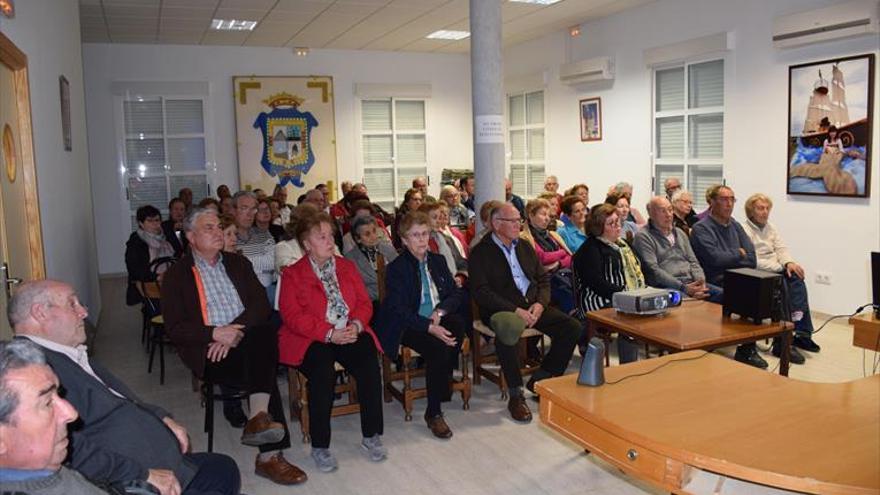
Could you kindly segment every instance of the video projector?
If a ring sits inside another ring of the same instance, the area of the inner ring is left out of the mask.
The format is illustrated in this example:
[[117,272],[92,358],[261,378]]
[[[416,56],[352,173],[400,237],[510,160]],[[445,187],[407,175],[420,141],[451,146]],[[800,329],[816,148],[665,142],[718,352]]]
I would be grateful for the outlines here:
[[669,308],[681,305],[681,294],[675,290],[661,289],[647,287],[640,289],[619,292],[612,294],[612,305],[618,312],[641,315],[655,315],[665,313]]

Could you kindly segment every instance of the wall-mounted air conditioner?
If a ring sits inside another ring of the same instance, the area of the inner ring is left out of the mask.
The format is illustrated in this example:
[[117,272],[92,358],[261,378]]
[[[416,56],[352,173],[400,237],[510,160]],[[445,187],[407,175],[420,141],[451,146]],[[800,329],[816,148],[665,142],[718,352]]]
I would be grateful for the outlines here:
[[561,82],[571,85],[575,85],[590,82],[605,80],[612,80],[614,77],[613,57],[598,57],[590,59],[564,64],[559,67],[559,78]]
[[854,0],[810,11],[778,17],[774,19],[773,30],[773,43],[776,48],[789,48],[808,44],[864,35],[870,35],[877,36],[880,32],[880,26],[878,22],[880,3],[876,0]]

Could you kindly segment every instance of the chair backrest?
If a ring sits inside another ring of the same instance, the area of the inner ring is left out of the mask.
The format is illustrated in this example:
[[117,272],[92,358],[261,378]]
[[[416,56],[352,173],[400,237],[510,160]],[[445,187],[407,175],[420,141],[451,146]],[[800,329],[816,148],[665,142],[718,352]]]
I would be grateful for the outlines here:
[[171,257],[165,256],[167,257],[160,257],[150,262],[149,269],[153,275],[157,275],[161,272],[163,272],[166,270],[177,261],[177,258]]

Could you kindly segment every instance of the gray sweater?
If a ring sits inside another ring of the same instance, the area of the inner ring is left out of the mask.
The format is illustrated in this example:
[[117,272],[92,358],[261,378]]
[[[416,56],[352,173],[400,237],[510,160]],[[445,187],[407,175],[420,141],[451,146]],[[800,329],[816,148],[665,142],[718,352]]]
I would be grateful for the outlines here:
[[20,493],[32,495],[106,495],[106,492],[91,484],[80,473],[61,466],[60,470],[48,476],[18,481],[0,481],[0,492],[16,494]]
[[[726,226],[719,223],[709,214],[693,226],[691,237],[693,250],[706,273],[708,283],[723,287],[724,273],[727,269],[736,268],[756,268],[756,252],[753,244],[741,225],[732,217]],[[745,256],[738,250],[743,249]]]
[[640,260],[642,269],[648,285],[655,287],[685,291],[685,285],[696,280],[705,280],[705,275],[691,247],[688,236],[680,229],[673,227],[674,245],[670,243],[666,236],[649,221],[648,225],[640,229],[633,241],[633,247]]

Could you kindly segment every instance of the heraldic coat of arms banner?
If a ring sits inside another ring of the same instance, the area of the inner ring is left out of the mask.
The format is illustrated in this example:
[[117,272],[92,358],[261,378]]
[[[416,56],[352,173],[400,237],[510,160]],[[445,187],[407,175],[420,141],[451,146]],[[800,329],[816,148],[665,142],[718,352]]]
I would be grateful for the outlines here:
[[332,78],[328,76],[298,76],[252,77],[238,76],[233,78],[240,183],[243,189],[261,188],[270,194],[276,185],[286,186],[289,194],[294,198],[321,183],[330,183],[332,191],[337,180],[335,133]]

